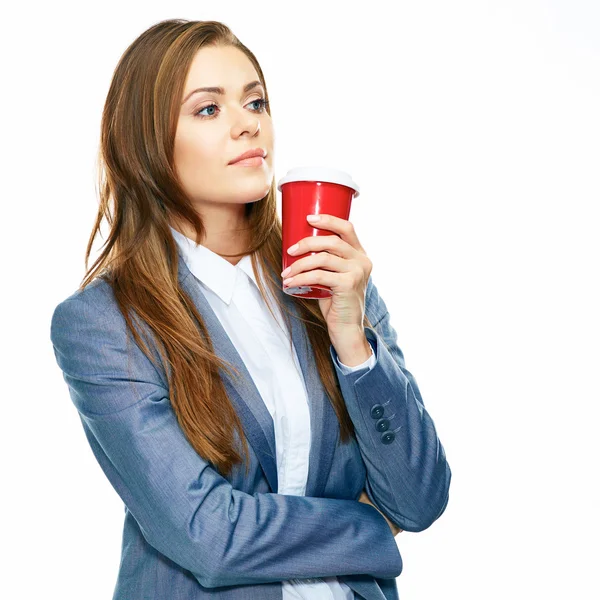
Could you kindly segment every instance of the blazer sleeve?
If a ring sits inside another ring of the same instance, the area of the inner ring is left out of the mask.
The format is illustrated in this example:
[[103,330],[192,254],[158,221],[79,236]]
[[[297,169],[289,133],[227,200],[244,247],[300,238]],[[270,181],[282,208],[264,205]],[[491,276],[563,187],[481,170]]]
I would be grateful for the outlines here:
[[365,327],[365,334],[374,352],[375,365],[351,372],[341,370],[337,352],[331,344],[330,351],[343,397],[355,429],[356,437],[367,472],[365,491],[372,502],[403,530],[417,532],[428,528],[444,511],[448,503],[451,471],[433,421],[425,407],[415,378],[406,368],[403,353],[397,343],[397,333],[391,324],[389,312],[370,276],[366,293],[365,310],[373,327]]
[[130,336],[127,341],[125,320],[114,303],[102,301],[97,294],[90,299],[85,291],[76,293],[59,304],[52,314],[51,337],[55,356],[95,456],[108,479],[135,519],[148,543],[192,574],[203,587],[255,584],[301,578],[364,574],[379,578],[396,578],[402,570],[402,561],[392,533],[385,520],[373,506],[353,500],[320,498],[263,493],[248,494],[236,489],[193,449],[179,425],[170,401],[165,379]]

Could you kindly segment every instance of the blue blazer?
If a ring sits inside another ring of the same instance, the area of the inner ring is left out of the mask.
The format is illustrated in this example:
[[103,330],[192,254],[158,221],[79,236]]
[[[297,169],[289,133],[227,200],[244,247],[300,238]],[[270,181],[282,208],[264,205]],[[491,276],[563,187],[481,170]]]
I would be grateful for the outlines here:
[[[166,373],[152,364],[129,335],[109,284],[98,277],[83,291],[77,291],[55,307],[51,323],[51,339],[56,357],[94,455],[125,506],[121,561],[113,600],[236,599],[282,600],[281,582],[288,579],[337,576],[365,600],[398,600],[395,578],[402,572],[402,562],[398,547],[386,521],[373,506],[356,501],[364,487],[371,501],[403,530],[417,532],[426,529],[443,513],[448,501],[451,472],[433,422],[424,405],[416,381],[406,367],[386,305],[370,277],[366,294],[366,313],[374,326],[365,330],[377,360],[373,368],[344,374],[337,364],[334,346],[329,348],[346,405],[357,435],[346,445],[339,444],[339,422],[321,382],[302,322],[292,318],[292,336],[309,394],[312,443],[305,496],[279,495],[273,421],[241,358],[180,254],[178,279],[204,319],[218,356],[234,364],[244,376],[238,381],[221,372],[226,390],[242,421],[249,444],[250,466],[247,478],[244,465],[236,465],[228,477],[222,476],[187,442],[170,403]],[[281,291],[281,299],[292,313],[298,314],[291,298]],[[144,337],[158,360],[157,350],[148,335]],[[138,320],[137,325],[146,333],[148,327]]]

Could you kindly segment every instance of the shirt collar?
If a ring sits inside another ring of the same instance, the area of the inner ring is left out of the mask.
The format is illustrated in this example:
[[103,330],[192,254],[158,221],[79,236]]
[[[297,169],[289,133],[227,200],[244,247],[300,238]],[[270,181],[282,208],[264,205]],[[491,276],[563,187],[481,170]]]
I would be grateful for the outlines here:
[[229,306],[233,294],[236,278],[241,270],[257,285],[256,277],[253,269],[250,255],[243,256],[237,264],[233,265],[224,258],[204,246],[185,236],[175,229],[170,227],[176,242],[182,254],[183,259],[193,275],[222,299]]

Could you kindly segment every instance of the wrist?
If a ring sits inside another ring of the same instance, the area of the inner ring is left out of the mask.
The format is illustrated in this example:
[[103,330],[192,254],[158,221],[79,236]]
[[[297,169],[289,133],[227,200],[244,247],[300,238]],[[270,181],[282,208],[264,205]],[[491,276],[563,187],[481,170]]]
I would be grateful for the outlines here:
[[357,334],[347,335],[340,337],[332,337],[331,341],[341,363],[350,367],[356,366],[363,363],[369,359],[373,353],[372,348],[364,332],[364,328]]

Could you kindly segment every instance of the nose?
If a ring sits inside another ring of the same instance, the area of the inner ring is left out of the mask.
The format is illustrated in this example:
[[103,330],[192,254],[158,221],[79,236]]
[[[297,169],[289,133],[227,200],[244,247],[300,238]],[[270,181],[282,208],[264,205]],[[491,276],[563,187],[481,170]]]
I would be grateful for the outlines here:
[[253,116],[253,115],[246,112],[245,118],[241,118],[235,126],[234,129],[234,135],[237,137],[241,135],[245,132],[250,133],[252,137],[256,136],[260,131],[261,127],[260,120],[257,116]]

